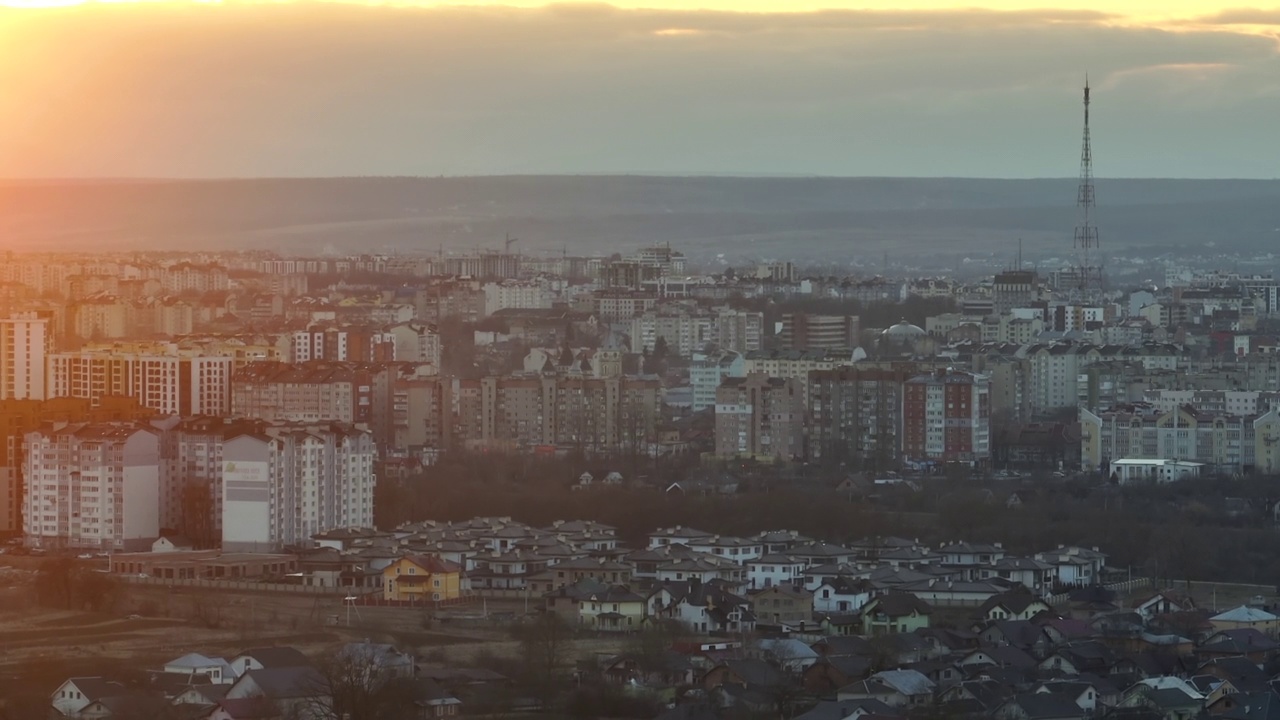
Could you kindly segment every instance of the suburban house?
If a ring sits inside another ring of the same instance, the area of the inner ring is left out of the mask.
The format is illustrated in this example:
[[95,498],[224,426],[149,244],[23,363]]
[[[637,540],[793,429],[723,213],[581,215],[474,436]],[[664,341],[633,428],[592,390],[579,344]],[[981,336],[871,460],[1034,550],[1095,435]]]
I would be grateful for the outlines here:
[[869,678],[841,688],[837,692],[837,700],[842,701],[867,699],[880,701],[891,707],[897,708],[914,707],[928,705],[932,700],[936,685],[925,675],[914,669],[884,671],[876,673]]
[[263,702],[269,702],[285,716],[316,717],[313,706],[322,706],[329,702],[326,678],[313,667],[289,667],[248,671],[231,686],[223,700],[210,716],[210,720],[237,720],[247,716],[242,713],[252,708],[255,703],[260,707]]
[[813,592],[813,609],[815,613],[857,613],[870,601],[874,590],[870,583],[864,580],[844,577],[836,577],[823,581]]
[[233,659],[230,664],[237,677],[250,670],[268,669],[284,667],[302,667],[311,665],[310,660],[300,651],[295,648],[284,646],[267,647],[246,649]]
[[167,662],[163,667],[162,673],[172,675],[179,675],[191,678],[201,677],[211,684],[231,684],[238,678],[238,673],[234,670],[233,665],[223,658],[210,658],[197,653],[190,653],[179,658]]
[[905,593],[891,592],[873,599],[862,608],[863,628],[864,634],[874,636],[913,632],[918,629],[928,627],[932,610],[928,604],[914,595]]
[[978,609],[978,617],[982,620],[1030,620],[1040,613],[1052,611],[1052,607],[1023,587],[1019,587],[1013,590],[991,597]]
[[462,568],[457,564],[428,555],[405,555],[382,570],[384,600],[400,602],[424,602],[456,599],[462,595]]
[[53,693],[51,699],[53,709],[65,717],[78,717],[82,710],[94,703],[105,698],[120,697],[126,695],[126,688],[118,682],[104,680],[100,677],[78,677],[65,680]]
[[572,585],[562,587],[545,595],[546,609],[573,623],[587,628],[605,631],[631,631],[640,629],[645,617],[646,602],[644,597],[631,591],[625,586],[609,585],[590,579],[583,579]]
[[1257,630],[1267,637],[1275,638],[1280,627],[1280,617],[1261,609],[1243,605],[1210,617],[1209,621],[1216,631],[1246,629]]
[[787,586],[774,586],[758,592],[751,596],[751,605],[758,623],[789,626],[801,628],[811,623],[813,614],[813,603],[812,596],[808,591]]

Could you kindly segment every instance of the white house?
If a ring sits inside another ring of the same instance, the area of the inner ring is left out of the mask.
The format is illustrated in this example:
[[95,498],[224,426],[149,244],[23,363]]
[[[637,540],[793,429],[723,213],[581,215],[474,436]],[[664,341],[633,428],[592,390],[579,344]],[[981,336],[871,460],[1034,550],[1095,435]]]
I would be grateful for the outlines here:
[[119,683],[105,680],[100,677],[79,677],[66,680],[54,691],[51,697],[52,707],[64,717],[75,717],[86,707],[103,698],[118,697],[127,694],[125,687]]
[[872,585],[864,580],[858,580],[842,577],[837,577],[823,581],[813,592],[814,613],[848,613],[857,612],[870,601],[874,591]]
[[798,585],[803,584],[806,565],[804,560],[780,553],[769,553],[747,562],[747,575],[748,587],[752,589],[762,589],[779,585]]
[[1038,553],[1034,558],[1039,561],[1048,563],[1056,567],[1057,583],[1070,586],[1099,584],[1101,573],[1105,567],[1107,555],[1096,548],[1086,548],[1071,546],[1062,546],[1050,551]]
[[191,653],[167,662],[163,667],[163,673],[190,676],[202,675],[208,678],[211,684],[232,684],[238,676],[231,663],[222,658],[212,658],[196,653]]
[[686,528],[678,525],[670,528],[657,529],[649,535],[649,550],[670,544],[682,544],[692,547],[693,542],[707,540],[715,536],[711,533],[691,528]]

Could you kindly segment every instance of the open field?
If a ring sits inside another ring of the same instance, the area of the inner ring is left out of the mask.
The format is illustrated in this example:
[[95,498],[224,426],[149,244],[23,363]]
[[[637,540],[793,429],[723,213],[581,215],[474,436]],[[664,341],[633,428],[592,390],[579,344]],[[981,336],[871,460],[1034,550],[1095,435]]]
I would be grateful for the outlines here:
[[[230,657],[249,647],[285,644],[315,655],[338,643],[359,641],[388,642],[440,664],[469,664],[483,654],[513,658],[519,651],[505,623],[524,613],[523,601],[510,601],[458,608],[430,618],[422,609],[377,607],[345,608],[337,597],[238,592],[211,593],[206,590],[125,585],[110,612],[52,610],[36,606],[30,582],[32,571],[7,569],[0,574],[0,698],[21,691],[47,693],[68,677],[80,675],[133,676],[188,652]],[[617,651],[623,641],[616,637],[582,638],[575,646],[576,657]]]

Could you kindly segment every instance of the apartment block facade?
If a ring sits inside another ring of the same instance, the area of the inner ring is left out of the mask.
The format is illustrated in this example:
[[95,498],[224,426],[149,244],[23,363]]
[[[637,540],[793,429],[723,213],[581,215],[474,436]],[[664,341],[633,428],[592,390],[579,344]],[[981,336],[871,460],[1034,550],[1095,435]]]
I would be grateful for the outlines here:
[[768,460],[789,460],[802,456],[804,451],[804,390],[799,381],[793,378],[770,377],[761,373],[751,373],[744,378],[727,378],[717,390],[715,414],[715,439],[716,455],[723,458],[744,457]]
[[313,534],[336,528],[372,527],[376,448],[371,432],[339,423],[275,423],[254,432],[245,432],[226,439],[222,447],[223,516],[221,531],[223,551],[253,552],[276,551],[287,545],[310,544]]
[[984,375],[943,369],[926,375],[920,375],[907,381],[903,390],[903,428],[902,455],[907,462],[955,462],[984,463],[990,460],[990,391],[988,378]]
[[160,431],[145,424],[126,422],[100,423],[57,423],[26,435],[23,472],[27,484],[23,501],[23,520],[28,543],[39,547],[114,550],[145,549],[160,533],[159,503],[163,470],[160,452]]
[[142,354],[104,348],[74,353],[54,353],[48,357],[48,397],[86,398],[97,404],[103,397],[115,395],[137,398],[143,405],[162,414],[183,415],[226,415],[231,413],[231,381],[234,359],[226,356],[206,356],[175,352],[171,354]]

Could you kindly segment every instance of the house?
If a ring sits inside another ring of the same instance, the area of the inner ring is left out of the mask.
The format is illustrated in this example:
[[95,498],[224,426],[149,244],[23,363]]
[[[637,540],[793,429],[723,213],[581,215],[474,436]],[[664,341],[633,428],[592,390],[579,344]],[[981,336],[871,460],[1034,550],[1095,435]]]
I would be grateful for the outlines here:
[[[226,696],[210,716],[210,720],[238,720],[243,717],[264,717],[260,715],[238,715],[232,713],[252,711],[256,706],[261,713],[262,703],[271,703],[279,714],[287,715],[315,716],[314,708],[331,703],[327,679],[313,667],[287,667],[273,669],[251,670],[242,675],[229,689]],[[234,703],[238,700],[255,701],[243,703]]]
[[1081,720],[1087,715],[1074,701],[1070,695],[1051,693],[1020,693],[1007,701],[995,710],[992,716],[998,720]]
[[151,552],[156,553],[186,551],[196,550],[195,543],[191,540],[183,536],[174,535],[172,536],[162,536],[156,539],[151,545]]
[[748,587],[752,589],[761,589],[781,585],[789,586],[803,584],[804,571],[808,564],[802,559],[781,553],[771,552],[746,562]]
[[755,628],[756,619],[748,601],[728,591],[721,581],[705,583],[695,580],[682,582],[667,582],[654,586],[646,598],[649,618],[656,620],[675,620],[696,633],[721,632],[736,633],[749,632]]
[[918,629],[928,627],[932,609],[928,604],[914,595],[905,593],[891,592],[873,599],[862,608],[863,634],[874,636],[913,632]]
[[774,586],[750,595],[751,606],[758,624],[762,623],[802,628],[812,623],[813,609],[813,596],[805,590],[788,586]]
[[980,627],[978,633],[982,644],[988,646],[1008,645],[1019,648],[1036,657],[1044,657],[1054,645],[1044,628],[1024,620],[994,620]]
[[605,632],[626,632],[638,629],[645,619],[645,598],[623,586],[610,586],[605,592],[587,597],[580,605],[579,622],[583,626]]
[[757,641],[753,649],[752,654],[771,663],[792,674],[798,674],[818,660],[820,655],[808,645],[799,640],[788,638],[764,638]]
[[873,589],[868,581],[844,577],[834,577],[821,582],[813,592],[813,613],[858,613],[871,599]]
[[857,612],[838,614],[815,614],[814,621],[821,632],[830,636],[845,636],[856,635],[861,632],[862,622],[861,614]]
[[993,712],[1013,696],[1013,689],[1006,685],[991,679],[975,679],[961,681],[943,690],[938,697],[938,705],[958,715],[986,715]]
[[88,706],[105,698],[120,697],[127,694],[126,688],[120,683],[106,680],[100,677],[78,677],[65,680],[51,695],[52,708],[65,717],[76,717]]
[[420,602],[451,600],[462,596],[462,568],[457,564],[429,555],[405,555],[384,568],[382,572],[384,599],[395,602]]
[[225,697],[230,685],[199,684],[190,686],[173,697],[172,704],[176,706],[184,706],[211,707],[216,705]]
[[1150,620],[1155,617],[1180,612],[1191,611],[1196,609],[1194,602],[1191,598],[1170,590],[1166,590],[1151,595],[1133,604],[1133,610],[1142,616],[1144,620]]
[[768,662],[758,659],[727,659],[710,670],[703,676],[701,685],[708,690],[728,684],[748,688],[768,689],[790,681],[781,672]]
[[1272,653],[1280,648],[1280,644],[1265,635],[1257,629],[1244,628],[1238,629],[1221,630],[1207,637],[1195,650],[1195,654],[1203,661],[1217,658],[1241,656],[1246,657],[1255,662],[1261,663]]
[[805,713],[795,716],[794,720],[859,720],[863,718],[870,720],[888,720],[902,717],[900,711],[877,700],[863,699],[859,700],[827,700],[819,701],[815,706]]
[[1099,584],[1102,573],[1106,566],[1107,555],[1096,548],[1087,548],[1072,546],[1060,546],[1054,550],[1036,554],[1034,559],[1052,565],[1056,570],[1056,584],[1063,586],[1083,586]]
[[1215,630],[1253,629],[1270,638],[1275,638],[1280,627],[1280,617],[1261,609],[1243,605],[1208,618]]
[[993,596],[978,608],[978,618],[982,620],[1029,620],[1040,614],[1052,610],[1048,603],[1035,596],[1027,588],[1019,587],[1010,591]]
[[868,675],[871,668],[871,657],[856,656],[820,657],[803,670],[801,674],[801,683],[807,692],[819,695],[830,693]]
[[284,716],[276,702],[264,696],[251,696],[243,698],[222,698],[208,716],[208,720],[283,720]]
[[272,646],[246,649],[233,659],[230,664],[237,677],[250,670],[266,669],[288,667],[302,667],[311,665],[311,661],[300,651],[294,648],[285,646]]
[[1099,641],[1083,641],[1059,648],[1038,664],[1042,671],[1059,673],[1069,676],[1076,676],[1086,673],[1102,675],[1106,673],[1115,661],[1114,651]]
[[161,672],[166,673],[191,677],[202,676],[211,684],[232,684],[238,676],[231,663],[221,658],[210,658],[197,653],[190,653],[179,658],[166,662]]
[[1037,660],[1029,654],[1018,648],[1010,646],[996,646],[976,649],[963,656],[957,663],[963,668],[986,667],[1010,667],[1025,671],[1035,668],[1037,664]]
[[889,670],[876,673],[866,680],[853,683],[837,690],[838,701],[870,699],[878,700],[892,707],[915,707],[928,705],[932,700],[936,685],[918,670]]
[[1162,687],[1140,683],[1127,690],[1117,707],[1126,708],[1142,708],[1159,713],[1164,720],[1190,720],[1199,716],[1202,711],[1203,701],[1202,695],[1188,686],[1184,689],[1174,686]]
[[432,720],[436,718],[452,717],[460,714],[462,703],[458,698],[431,679],[424,678],[402,677],[388,683],[388,691],[396,696],[408,711],[396,716],[405,720]]

